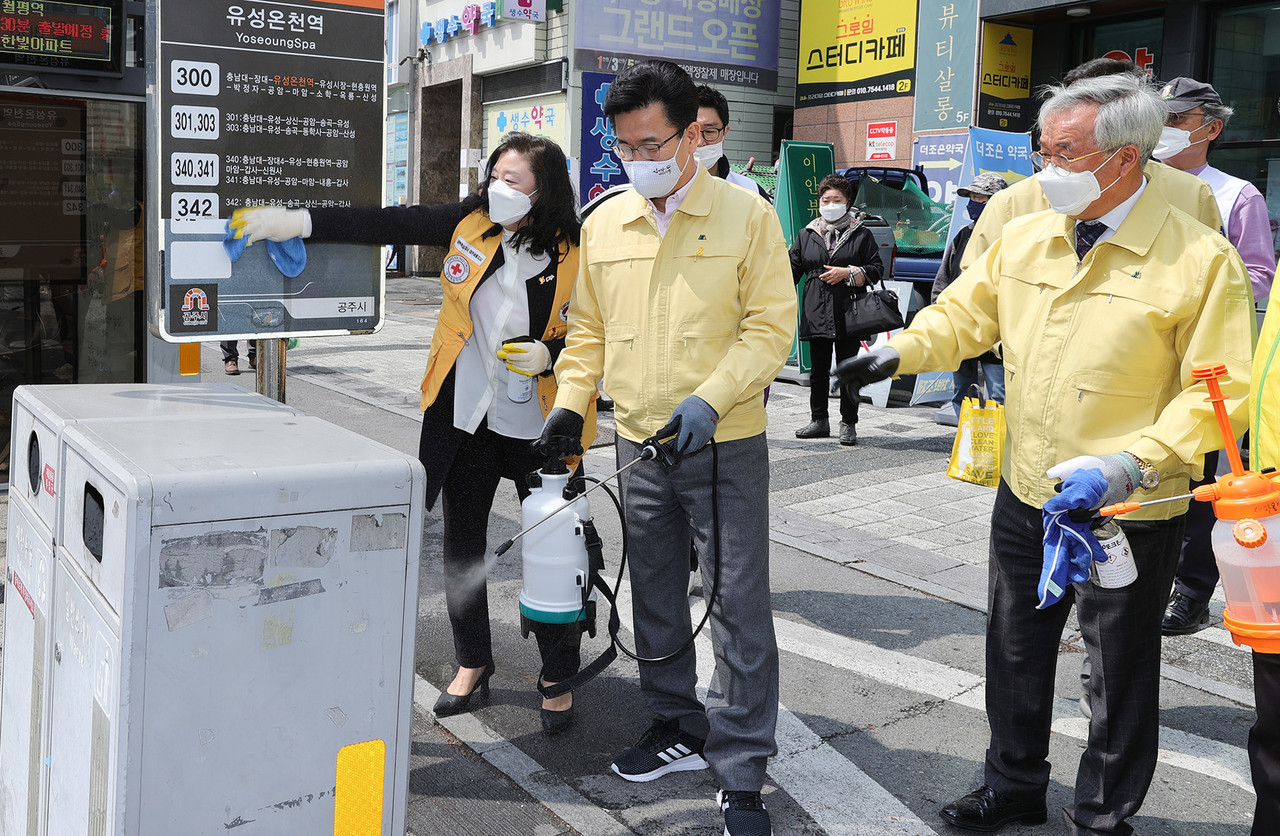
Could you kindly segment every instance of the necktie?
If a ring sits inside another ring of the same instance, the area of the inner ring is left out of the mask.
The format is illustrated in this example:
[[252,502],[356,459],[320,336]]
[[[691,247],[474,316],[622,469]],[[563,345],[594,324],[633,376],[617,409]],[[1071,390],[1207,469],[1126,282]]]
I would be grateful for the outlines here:
[[1075,228],[1076,240],[1076,250],[1078,258],[1082,260],[1100,236],[1107,228],[1106,224],[1099,221],[1082,221],[1077,223]]

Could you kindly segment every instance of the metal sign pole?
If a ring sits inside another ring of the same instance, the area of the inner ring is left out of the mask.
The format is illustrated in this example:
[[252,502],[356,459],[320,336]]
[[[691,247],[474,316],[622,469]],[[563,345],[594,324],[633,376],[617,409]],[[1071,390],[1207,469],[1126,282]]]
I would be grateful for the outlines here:
[[285,349],[287,340],[283,339],[260,339],[258,343],[256,378],[257,392],[281,403],[286,403]]

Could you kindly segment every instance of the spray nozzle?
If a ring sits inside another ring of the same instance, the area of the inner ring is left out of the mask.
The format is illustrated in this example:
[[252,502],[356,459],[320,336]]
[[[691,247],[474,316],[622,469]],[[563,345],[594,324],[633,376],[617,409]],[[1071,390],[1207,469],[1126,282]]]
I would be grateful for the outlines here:
[[664,467],[669,468],[677,462],[672,446],[676,436],[672,435],[666,442],[661,441],[655,436],[643,441],[639,458],[641,460],[655,460]]

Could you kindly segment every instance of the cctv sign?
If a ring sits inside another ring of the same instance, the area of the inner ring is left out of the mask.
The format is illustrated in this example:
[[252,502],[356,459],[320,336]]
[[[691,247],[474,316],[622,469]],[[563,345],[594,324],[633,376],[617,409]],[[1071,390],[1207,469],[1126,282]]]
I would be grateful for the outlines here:
[[896,158],[896,144],[897,122],[892,120],[885,122],[872,122],[867,125],[866,157],[867,161],[891,160]]

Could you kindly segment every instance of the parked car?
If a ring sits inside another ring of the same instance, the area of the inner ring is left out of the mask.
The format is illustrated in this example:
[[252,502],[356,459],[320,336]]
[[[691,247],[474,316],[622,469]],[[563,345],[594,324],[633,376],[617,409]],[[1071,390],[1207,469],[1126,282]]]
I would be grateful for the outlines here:
[[913,282],[927,303],[933,281],[940,266],[950,220],[950,208],[936,204],[928,196],[928,180],[922,169],[911,169],[859,166],[840,171],[855,187],[854,204],[860,209],[881,219],[893,237],[896,249],[891,278]]

